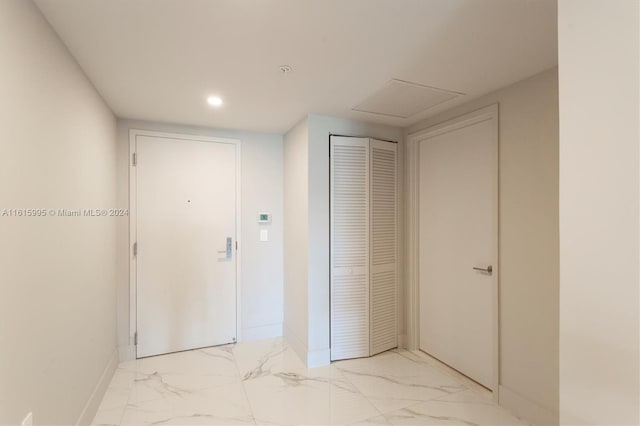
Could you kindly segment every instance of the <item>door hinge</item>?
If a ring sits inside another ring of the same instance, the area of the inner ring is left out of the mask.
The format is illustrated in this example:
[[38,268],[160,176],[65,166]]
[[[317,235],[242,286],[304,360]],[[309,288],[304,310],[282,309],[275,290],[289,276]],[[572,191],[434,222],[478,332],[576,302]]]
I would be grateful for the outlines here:
[[238,250],[238,243],[236,240],[235,245],[236,250]]
[[138,335],[137,330],[134,334],[134,346],[137,346],[138,342]]
[[137,256],[138,250],[138,243],[136,242],[134,242],[133,247],[133,255],[136,256]]
[[137,153],[134,152],[132,155],[132,165],[135,166],[137,165]]

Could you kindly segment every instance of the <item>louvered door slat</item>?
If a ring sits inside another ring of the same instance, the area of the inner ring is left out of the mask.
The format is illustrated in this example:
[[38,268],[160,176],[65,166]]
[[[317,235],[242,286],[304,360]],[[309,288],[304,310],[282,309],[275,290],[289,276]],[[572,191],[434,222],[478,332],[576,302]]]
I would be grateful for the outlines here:
[[397,347],[397,191],[396,144],[382,141],[371,140],[370,160],[371,164],[371,221],[370,228],[371,250],[371,259],[370,272],[371,276],[370,337],[370,354],[373,355]]
[[369,235],[369,139],[332,137],[331,142],[331,333],[331,359],[334,360],[369,356],[370,349],[369,296],[370,292],[369,267],[370,260]]

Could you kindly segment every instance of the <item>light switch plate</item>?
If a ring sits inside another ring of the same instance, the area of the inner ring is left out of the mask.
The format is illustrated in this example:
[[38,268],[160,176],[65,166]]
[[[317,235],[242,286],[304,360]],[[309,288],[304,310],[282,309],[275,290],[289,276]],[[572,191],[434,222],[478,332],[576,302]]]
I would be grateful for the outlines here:
[[261,242],[265,242],[268,241],[268,230],[266,229],[261,229],[260,232],[260,240]]

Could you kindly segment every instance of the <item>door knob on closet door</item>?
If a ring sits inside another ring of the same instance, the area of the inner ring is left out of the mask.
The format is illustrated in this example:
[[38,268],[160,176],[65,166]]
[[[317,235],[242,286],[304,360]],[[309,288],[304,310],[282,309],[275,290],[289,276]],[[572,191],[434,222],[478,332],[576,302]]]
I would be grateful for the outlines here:
[[482,272],[492,275],[493,270],[492,265],[489,265],[489,266],[485,268],[477,267],[473,267],[473,270]]

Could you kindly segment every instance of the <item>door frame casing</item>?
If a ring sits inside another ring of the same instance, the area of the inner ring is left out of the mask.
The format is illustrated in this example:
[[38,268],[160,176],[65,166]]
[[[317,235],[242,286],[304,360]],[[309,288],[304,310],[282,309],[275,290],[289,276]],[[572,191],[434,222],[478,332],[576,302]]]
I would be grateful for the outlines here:
[[492,306],[493,352],[493,398],[496,403],[499,399],[500,369],[500,339],[499,296],[500,281],[499,242],[500,231],[499,226],[499,208],[500,204],[499,185],[499,172],[500,168],[499,159],[499,106],[497,103],[453,118],[408,135],[406,153],[408,185],[406,239],[406,258],[407,272],[406,279],[408,294],[405,298],[407,302],[407,348],[414,350],[420,350],[420,312],[419,225],[420,216],[419,207],[420,145],[422,141],[466,127],[493,119],[495,158],[496,170],[494,176],[494,188],[496,212],[494,221],[496,229],[494,255],[495,262],[494,271]]
[[236,139],[154,131],[134,129],[129,129],[129,262],[129,341],[133,351],[133,356],[137,359],[137,349],[135,343],[135,338],[137,331],[137,258],[134,254],[133,247],[137,240],[137,175],[133,161],[133,156],[136,151],[136,140],[138,136],[144,136],[187,141],[221,143],[234,145],[236,152],[236,186],[235,190],[236,200],[235,228],[237,248],[235,252],[236,268],[235,290],[236,296],[236,342],[241,341],[241,294],[241,255],[242,251],[241,234],[241,141]]

